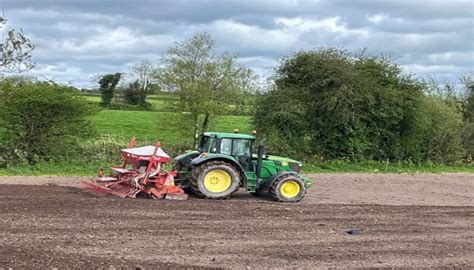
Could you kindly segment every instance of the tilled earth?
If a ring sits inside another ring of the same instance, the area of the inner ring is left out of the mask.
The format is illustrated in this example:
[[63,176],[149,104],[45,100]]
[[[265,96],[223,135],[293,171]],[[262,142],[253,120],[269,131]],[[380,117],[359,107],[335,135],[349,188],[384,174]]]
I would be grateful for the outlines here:
[[381,174],[329,174],[315,176],[315,187],[302,202],[295,204],[276,203],[266,199],[253,197],[242,192],[228,200],[214,201],[191,198],[186,201],[160,201],[140,199],[123,199],[111,196],[96,197],[76,188],[79,178],[49,177],[0,177],[0,268],[94,268],[111,269],[128,268],[163,269],[216,268],[318,268],[341,267],[441,267],[474,268],[474,174],[421,174],[413,175]]

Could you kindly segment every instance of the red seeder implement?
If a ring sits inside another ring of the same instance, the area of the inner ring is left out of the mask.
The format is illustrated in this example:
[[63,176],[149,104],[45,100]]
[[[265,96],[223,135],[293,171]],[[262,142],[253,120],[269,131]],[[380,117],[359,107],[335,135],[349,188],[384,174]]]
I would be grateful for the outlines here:
[[164,164],[170,161],[170,157],[161,149],[159,141],[155,146],[147,146],[134,148],[135,141],[133,137],[128,148],[121,151],[123,162],[121,166],[116,166],[110,167],[111,172],[108,177],[103,175],[103,169],[99,169],[98,177],[90,180],[85,180],[80,184],[83,190],[99,195],[103,195],[112,194],[121,197],[129,197],[134,198],[138,195],[158,199],[169,199],[184,200],[188,197],[181,188],[174,185],[174,177],[177,173],[173,171],[168,172],[164,170]]

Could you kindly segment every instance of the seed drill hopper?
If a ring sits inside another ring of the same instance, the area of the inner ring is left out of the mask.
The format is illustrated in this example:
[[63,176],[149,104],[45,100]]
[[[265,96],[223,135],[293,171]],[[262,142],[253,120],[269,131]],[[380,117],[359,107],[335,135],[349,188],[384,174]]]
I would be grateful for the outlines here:
[[175,171],[166,171],[163,166],[170,161],[170,157],[162,150],[159,142],[152,146],[134,147],[136,139],[132,138],[128,148],[121,151],[123,161],[120,166],[114,166],[110,167],[110,175],[104,176],[103,169],[99,169],[97,178],[86,180],[81,183],[81,188],[86,191],[99,195],[105,195],[110,194],[122,197],[136,198],[137,196],[158,199],[186,200],[188,195],[179,187],[174,184]]

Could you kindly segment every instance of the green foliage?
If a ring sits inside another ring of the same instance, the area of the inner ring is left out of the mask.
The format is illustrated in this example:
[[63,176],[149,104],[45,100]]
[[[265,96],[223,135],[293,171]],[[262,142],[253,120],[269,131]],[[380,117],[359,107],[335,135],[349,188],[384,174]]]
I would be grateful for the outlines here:
[[423,155],[420,159],[424,160],[428,160],[439,163],[447,163],[452,164],[462,158],[463,153],[461,136],[463,125],[462,115],[457,109],[457,103],[438,96],[426,96],[422,101],[420,115],[417,119],[418,132],[422,137],[420,145],[419,153]]
[[465,102],[464,105],[464,117],[466,121],[474,122],[474,82],[472,82],[468,85],[466,85],[466,92],[467,97]]
[[463,145],[467,155],[467,160],[471,162],[474,155],[474,82],[471,78],[466,85],[466,99],[463,105],[464,126],[462,136]]
[[[14,29],[7,29],[6,31],[2,31],[4,35],[0,44],[0,72],[15,71],[19,72],[26,71],[32,69],[35,65],[32,59],[32,53],[35,47],[35,46],[30,40],[23,32],[20,28],[19,32]],[[0,31],[4,28],[6,23],[6,19],[0,16]]]
[[[157,70],[157,66],[149,60],[143,60],[134,64],[131,68],[131,76],[136,80],[133,86],[133,90],[135,97],[138,101],[133,105],[138,105],[142,107],[149,107],[149,105],[146,101],[148,94],[156,89],[156,84],[153,84],[153,77],[156,76]],[[131,92],[128,93],[131,94]]]
[[56,160],[69,157],[77,153],[80,141],[92,134],[91,126],[85,117],[95,112],[84,99],[73,95],[72,91],[67,87],[45,82],[34,82],[26,80],[6,80],[0,83],[0,125],[3,129],[0,133],[0,147],[3,148],[0,155],[3,156],[4,162],[9,164],[26,162],[31,165],[41,160]]
[[[246,101],[245,96],[251,89],[256,76],[248,69],[236,63],[236,55],[225,53],[220,55],[216,54],[215,42],[208,33],[199,33],[188,40],[177,43],[163,54],[162,59],[163,68],[159,72],[159,82],[162,89],[177,92],[180,99],[180,111],[189,112],[192,120],[193,134],[191,136],[196,144],[196,135],[200,132],[207,130],[209,121],[214,115],[225,113],[229,104],[237,104],[236,108],[245,107]],[[203,120],[199,122],[199,115],[205,115]]]
[[462,125],[459,110],[446,99],[428,98],[423,91],[423,85],[410,77],[403,75],[401,69],[388,58],[368,56],[362,53],[353,55],[343,50],[329,48],[306,52],[299,52],[283,60],[275,75],[275,88],[259,97],[255,117],[255,125],[259,131],[269,137],[269,150],[283,154],[290,153],[309,160],[346,158],[353,161],[368,160],[411,160],[418,162],[429,160],[440,162],[455,162],[462,152],[459,136]]
[[102,76],[98,83],[99,83],[99,89],[101,93],[102,97],[102,100],[101,105],[103,106],[107,106],[111,103],[112,99],[114,96],[114,92],[116,87],[119,82],[121,77],[121,73],[117,73],[113,74],[109,74]]
[[124,89],[123,95],[124,102],[127,104],[133,105],[137,105],[140,104],[141,92],[141,88],[139,83],[138,80],[137,80],[132,83],[129,84],[127,88]]

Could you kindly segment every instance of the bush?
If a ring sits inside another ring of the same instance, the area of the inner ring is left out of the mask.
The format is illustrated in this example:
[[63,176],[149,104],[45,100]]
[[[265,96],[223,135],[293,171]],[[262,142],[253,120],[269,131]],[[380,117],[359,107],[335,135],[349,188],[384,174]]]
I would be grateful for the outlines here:
[[16,81],[7,80],[0,83],[0,123],[3,128],[0,132],[0,140],[4,164],[19,163],[26,162],[30,165],[42,160],[57,160],[73,156],[80,151],[79,141],[93,134],[92,128],[86,117],[96,112],[83,97],[74,96],[70,88],[51,83],[15,80]]
[[445,163],[452,164],[461,159],[464,152],[462,146],[461,136],[463,128],[463,123],[462,114],[457,109],[455,103],[437,96],[428,96],[423,99],[423,105],[421,111],[422,118],[418,118],[419,134],[423,136],[420,146],[420,151],[423,155],[422,160],[432,161],[438,163]]
[[128,87],[124,89],[124,102],[127,104],[132,105],[136,105],[140,104],[141,92],[140,86],[137,80],[136,82],[130,83]]
[[103,106],[107,106],[111,103],[113,96],[114,98],[114,93],[115,89],[119,82],[121,78],[121,73],[117,73],[113,74],[109,74],[102,76],[98,83],[99,83],[100,87],[99,89],[101,93],[102,99],[101,105]]
[[294,153],[297,157],[307,159],[345,159],[353,161],[374,160],[410,160],[417,162],[432,160],[438,162],[452,162],[462,154],[460,135],[462,120],[459,110],[447,100],[441,98],[429,97],[424,93],[424,85],[409,76],[403,74],[400,68],[388,58],[367,56],[363,54],[351,54],[343,50],[329,48],[297,53],[283,60],[275,74],[275,87],[258,98],[254,123],[260,133],[268,137],[268,149],[284,154]]
[[463,107],[464,115],[464,126],[462,136],[463,145],[466,152],[466,157],[467,161],[471,161],[474,156],[474,84],[471,79],[470,83],[466,87],[466,99],[464,103],[464,109]]

